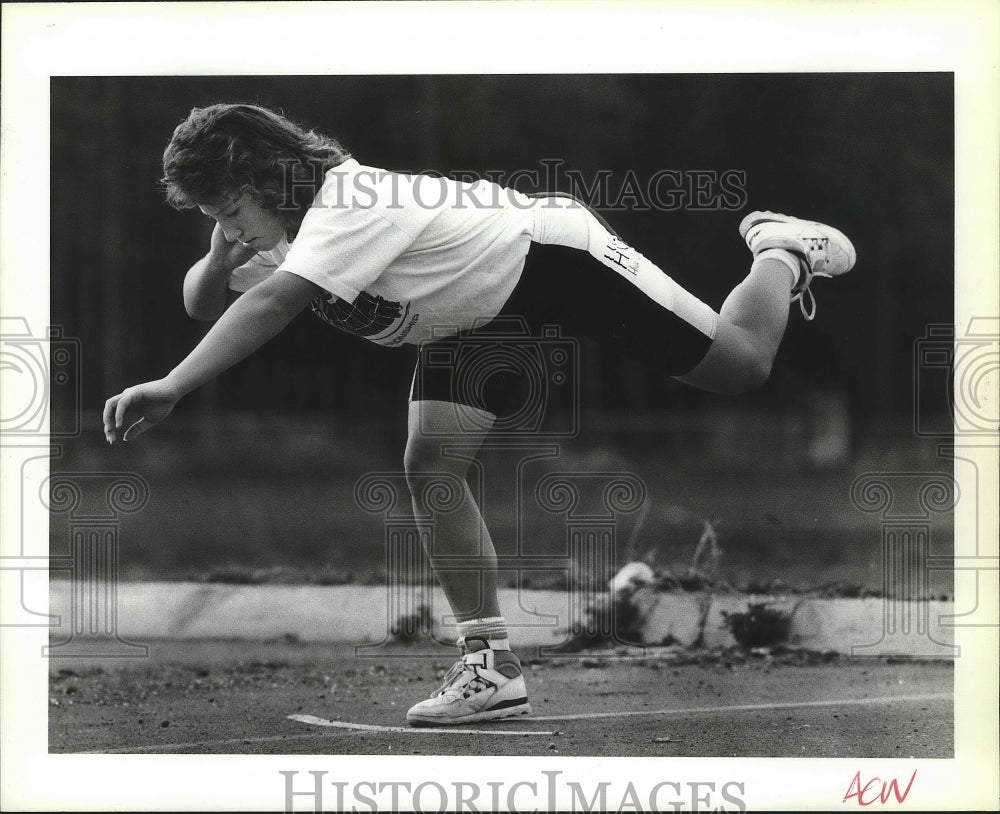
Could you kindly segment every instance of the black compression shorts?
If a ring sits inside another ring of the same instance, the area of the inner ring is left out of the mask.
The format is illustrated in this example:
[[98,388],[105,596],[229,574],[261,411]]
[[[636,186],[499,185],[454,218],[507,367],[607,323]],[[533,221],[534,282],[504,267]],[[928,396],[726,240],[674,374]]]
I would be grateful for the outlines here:
[[411,390],[411,401],[434,400],[470,405],[502,417],[524,404],[542,381],[560,381],[561,376],[572,375],[573,355],[579,352],[578,338],[585,337],[639,360],[662,375],[677,376],[691,371],[704,356],[713,340],[685,320],[649,297],[623,276],[581,249],[532,242],[518,283],[499,315],[478,328],[421,346]]

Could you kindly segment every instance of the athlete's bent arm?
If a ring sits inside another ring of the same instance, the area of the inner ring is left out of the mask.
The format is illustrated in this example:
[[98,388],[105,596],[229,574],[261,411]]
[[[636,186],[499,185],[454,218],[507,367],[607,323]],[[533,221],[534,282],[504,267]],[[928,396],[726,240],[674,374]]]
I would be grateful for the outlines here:
[[150,429],[169,415],[178,400],[247,357],[283,330],[322,289],[301,277],[284,271],[278,271],[238,299],[219,319],[194,350],[163,379],[130,387],[106,402],[103,416],[106,439],[113,444],[119,433],[124,427],[123,439],[128,440]]
[[213,321],[219,318],[231,302],[228,284],[230,276],[234,270],[251,259],[257,252],[236,241],[230,241],[226,238],[221,226],[216,224],[213,231],[209,252],[189,269],[183,282],[183,300],[188,315],[197,320]]

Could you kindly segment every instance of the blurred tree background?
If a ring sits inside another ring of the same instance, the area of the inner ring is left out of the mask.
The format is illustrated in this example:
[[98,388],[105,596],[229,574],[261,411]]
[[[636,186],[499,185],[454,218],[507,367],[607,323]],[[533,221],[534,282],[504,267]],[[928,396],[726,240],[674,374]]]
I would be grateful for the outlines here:
[[[292,119],[335,136],[364,164],[409,171],[536,172],[544,182],[542,159],[561,161],[588,182],[609,171],[612,195],[630,171],[643,183],[659,170],[745,172],[747,201],[744,211],[607,211],[615,201],[594,200],[619,232],[715,308],[746,271],[749,257],[734,227],[750,208],[768,208],[834,222],[853,238],[861,258],[856,272],[835,285],[819,283],[820,319],[805,330],[796,316],[769,391],[791,397],[814,384],[846,389],[864,430],[910,413],[912,345],[930,323],[949,323],[952,311],[953,129],[951,76],[944,74],[487,76],[52,78],[52,321],[85,342],[84,405],[96,406],[120,387],[167,372],[205,328],[185,318],[179,294],[183,273],[206,249],[211,223],[198,212],[173,212],[157,189],[162,148],[191,107],[219,101],[251,101],[284,110]],[[198,397],[218,406],[394,412],[409,380],[411,353],[374,348],[304,315],[285,337]],[[599,366],[614,375],[587,378],[585,403],[614,408],[674,406],[687,392],[632,365],[619,376],[617,361]],[[533,192],[531,179],[523,174],[521,187]]]
[[[718,423],[715,445],[738,459],[761,459],[756,436],[725,435],[726,417],[745,411],[753,416],[842,425],[839,467],[871,450],[890,448],[918,458],[927,451],[913,435],[914,415],[946,411],[944,390],[923,393],[915,387],[914,346],[931,325],[953,322],[953,80],[945,73],[815,74],[52,77],[51,84],[51,323],[83,342],[82,410],[94,418],[109,394],[166,373],[207,330],[184,315],[180,293],[184,271],[206,251],[212,222],[196,211],[177,212],[167,207],[158,188],[161,155],[172,131],[193,107],[221,101],[249,101],[280,109],[290,118],[338,138],[362,163],[395,170],[510,175],[532,171],[546,185],[545,163],[576,171],[586,183],[606,173],[611,197],[590,200],[625,238],[714,308],[747,271],[750,257],[735,228],[745,213],[761,207],[834,223],[854,239],[859,258],[856,270],[839,282],[817,281],[818,317],[807,325],[795,310],[771,380],[761,392],[735,401],[687,389],[608,351],[585,345],[581,362],[581,408],[620,430],[661,415],[665,450],[682,448],[687,430]],[[171,456],[163,440],[189,426],[220,428],[220,415],[255,413],[250,436],[268,436],[267,417],[323,416],[334,432],[371,425],[369,468],[381,453],[398,462],[405,433],[405,406],[414,356],[413,348],[387,350],[331,329],[306,312],[269,346],[183,402],[174,417],[132,456]],[[645,207],[615,195],[631,176],[642,184],[662,170],[744,173],[746,200],[741,208]],[[139,466],[90,447],[102,439],[95,417],[64,459],[63,466]],[[551,178],[562,191],[579,192],[564,173]],[[191,449],[180,472],[197,469]],[[521,190],[540,191],[523,173]],[[614,448],[614,433],[599,442]]]

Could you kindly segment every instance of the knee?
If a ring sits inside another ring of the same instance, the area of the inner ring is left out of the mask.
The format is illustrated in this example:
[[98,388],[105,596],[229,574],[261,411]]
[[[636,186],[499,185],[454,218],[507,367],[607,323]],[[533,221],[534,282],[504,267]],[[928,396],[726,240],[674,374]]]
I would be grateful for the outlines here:
[[705,357],[691,372],[678,378],[688,384],[708,391],[726,395],[738,395],[758,389],[769,379],[777,348],[761,341],[740,327],[724,321],[720,321],[717,334]]
[[751,392],[760,388],[767,382],[770,376],[774,358],[761,355],[757,355],[746,360],[745,364],[741,366],[739,373],[735,378],[733,394],[741,394]]
[[763,386],[769,378],[773,359],[753,354],[744,354],[737,358],[731,357],[727,359],[725,365],[717,365],[701,370],[696,370],[681,380],[698,388],[721,395],[734,396],[751,392]]
[[439,469],[440,453],[427,439],[418,439],[411,436],[408,440],[404,451],[403,464],[408,484],[412,490],[415,479]]
[[408,440],[404,454],[403,463],[408,487],[415,497],[427,488],[429,482],[435,479],[452,482],[464,478],[470,462],[459,459],[448,458],[443,455],[441,439],[411,436]]

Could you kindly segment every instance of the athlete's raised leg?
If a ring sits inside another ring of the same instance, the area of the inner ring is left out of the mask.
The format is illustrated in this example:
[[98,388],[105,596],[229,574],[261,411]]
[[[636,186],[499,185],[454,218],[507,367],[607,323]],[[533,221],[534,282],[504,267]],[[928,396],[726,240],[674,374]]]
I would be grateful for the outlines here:
[[813,278],[838,276],[850,270],[857,259],[854,247],[845,235],[833,227],[769,212],[753,212],[740,223],[740,232],[754,256],[750,274],[729,295],[720,309],[716,335],[708,353],[697,366],[678,379],[697,388],[724,393],[739,393],[759,387],[766,381],[787,324],[789,300],[799,302],[804,316],[811,321],[815,313],[815,304],[810,287]]
[[691,372],[677,378],[684,383],[709,391],[730,394],[746,392],[758,388],[767,380],[788,320],[790,294],[797,277],[797,262],[787,251],[788,259],[765,255],[755,259],[749,274],[728,296],[721,307],[714,340],[704,358]]

